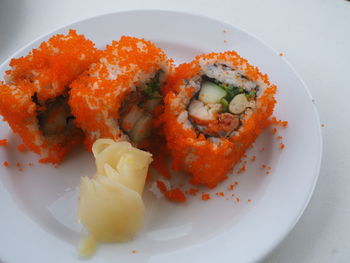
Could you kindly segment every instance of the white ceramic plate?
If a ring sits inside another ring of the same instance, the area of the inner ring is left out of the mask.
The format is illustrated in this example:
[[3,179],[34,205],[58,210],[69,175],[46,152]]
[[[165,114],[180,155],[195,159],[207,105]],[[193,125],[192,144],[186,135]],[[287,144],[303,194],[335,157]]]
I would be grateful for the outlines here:
[[[280,150],[275,135],[269,130],[260,136],[253,148],[248,151],[248,156],[257,155],[255,163],[249,162],[246,173],[233,175],[216,189],[211,190],[212,199],[206,202],[199,200],[199,196],[190,199],[187,203],[179,205],[157,198],[147,190],[145,194],[146,212],[145,227],[132,242],[100,246],[96,255],[85,262],[233,262],[256,262],[266,257],[291,230],[302,214],[312,194],[318,175],[321,157],[321,137],[319,120],[309,92],[298,75],[278,53],[251,35],[230,25],[205,17],[175,12],[149,11],[123,12],[103,15],[78,22],[55,31],[34,41],[15,53],[13,58],[24,55],[54,34],[67,32],[68,28],[74,28],[92,40],[101,48],[112,40],[117,40],[122,34],[143,37],[154,42],[165,50],[178,63],[189,61],[198,53],[234,49],[269,76],[271,81],[279,87],[278,102],[275,113],[278,118],[289,121],[289,127],[279,132],[287,148]],[[0,138],[9,138],[10,147],[0,149],[0,160],[10,162],[10,168],[0,167],[0,260],[7,263],[34,262],[70,263],[80,261],[75,248],[83,233],[82,228],[75,220],[77,204],[79,177],[94,173],[93,157],[81,149],[75,150],[59,168],[37,163],[37,156],[29,152],[21,153],[15,149],[21,142],[3,121],[0,125]],[[228,199],[216,197],[214,193],[223,188]],[[271,173],[267,176],[261,167],[262,163],[271,166]],[[228,186],[237,180],[239,184],[233,192],[227,191]],[[10,61],[6,61],[0,68],[1,77]],[[19,161],[25,169],[21,173],[15,165]],[[239,203],[232,197],[231,192],[241,199]],[[34,166],[28,167],[28,162],[33,162]],[[259,151],[264,146],[265,152]]]

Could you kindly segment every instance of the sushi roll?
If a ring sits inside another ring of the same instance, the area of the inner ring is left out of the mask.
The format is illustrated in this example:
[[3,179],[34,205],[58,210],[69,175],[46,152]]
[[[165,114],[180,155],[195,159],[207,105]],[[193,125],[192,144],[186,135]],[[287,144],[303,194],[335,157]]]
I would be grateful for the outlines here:
[[276,86],[270,84],[267,76],[262,74],[257,68],[251,65],[234,51],[229,51],[222,53],[213,53],[199,56],[192,62],[178,66],[165,88],[167,94],[165,98],[165,110],[157,122],[163,124],[163,130],[172,159],[172,165],[175,170],[184,170],[191,175],[190,182],[196,185],[204,185],[210,188],[214,187],[221,181],[227,178],[227,174],[241,158],[246,150],[255,140],[263,128],[269,124],[268,120],[274,110]]
[[40,161],[58,164],[72,147],[82,141],[83,133],[74,124],[68,101],[68,86],[77,76],[87,69],[90,64],[98,60],[99,52],[91,41],[86,39],[83,35],[79,35],[71,29],[67,35],[60,34],[53,36],[48,40],[42,43],[38,48],[34,49],[26,56],[11,60],[9,69],[4,76],[5,82],[0,82],[0,113],[8,123],[14,132],[20,136],[27,147],[34,152],[41,155]]
[[85,133],[86,137],[85,142],[86,147],[90,151],[93,142],[100,138],[106,138],[129,141],[138,146],[144,144],[151,132],[153,124],[153,113],[155,109],[162,101],[161,91],[171,66],[171,62],[162,50],[149,41],[123,35],[119,41],[114,41],[105,48],[98,63],[93,64],[85,73],[72,83],[69,102],[74,116],[76,117],[75,122]]

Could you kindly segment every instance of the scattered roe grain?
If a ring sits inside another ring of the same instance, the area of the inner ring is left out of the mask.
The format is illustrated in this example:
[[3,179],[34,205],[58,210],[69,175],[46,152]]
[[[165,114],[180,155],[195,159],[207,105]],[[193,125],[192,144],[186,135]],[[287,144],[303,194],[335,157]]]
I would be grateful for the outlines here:
[[208,193],[202,193],[202,198],[201,196],[202,200],[204,200],[205,201],[211,199],[210,194]]
[[199,191],[199,189],[191,188],[186,192],[190,195],[195,196]]
[[186,201],[187,200],[185,195],[184,194],[179,188],[168,190],[164,182],[157,180],[157,186],[164,195],[169,201],[179,202],[181,203]]
[[1,139],[0,142],[0,146],[4,146],[4,147],[8,146],[8,140],[6,139]]
[[21,145],[18,145],[17,149],[19,150],[17,151],[24,152],[25,152],[27,148],[26,148],[24,144],[19,144]]
[[288,125],[288,121],[285,121],[279,120],[275,117],[272,117],[271,119],[271,123],[277,125],[278,125],[283,128],[286,128]]

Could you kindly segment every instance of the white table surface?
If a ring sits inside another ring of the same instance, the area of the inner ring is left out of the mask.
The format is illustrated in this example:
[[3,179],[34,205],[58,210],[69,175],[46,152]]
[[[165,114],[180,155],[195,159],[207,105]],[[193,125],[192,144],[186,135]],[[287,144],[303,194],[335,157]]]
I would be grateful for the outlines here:
[[266,263],[325,262],[350,262],[350,123],[349,119],[350,111],[350,85],[348,81],[350,74],[350,2],[345,0],[288,0],[259,0],[241,1],[223,0],[219,1],[199,0],[179,0],[175,1],[155,0],[140,1],[94,0],[62,0],[58,1],[38,0],[0,0],[0,63],[26,43],[54,29],[78,20],[99,14],[120,10],[143,9],[161,9],[191,12],[216,18],[248,31],[284,54],[305,81],[315,99],[321,120],[326,125],[323,129],[324,151],[320,177],[310,204],[296,227],[280,246],[271,255]]

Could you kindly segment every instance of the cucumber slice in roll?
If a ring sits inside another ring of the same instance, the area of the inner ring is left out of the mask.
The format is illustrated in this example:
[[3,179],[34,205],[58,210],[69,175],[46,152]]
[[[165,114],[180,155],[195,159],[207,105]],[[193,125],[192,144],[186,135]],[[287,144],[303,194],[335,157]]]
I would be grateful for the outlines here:
[[208,81],[204,81],[201,86],[201,89],[199,95],[199,100],[206,104],[213,104],[220,103],[220,100],[226,96],[227,94],[228,93],[219,86],[212,82]]

